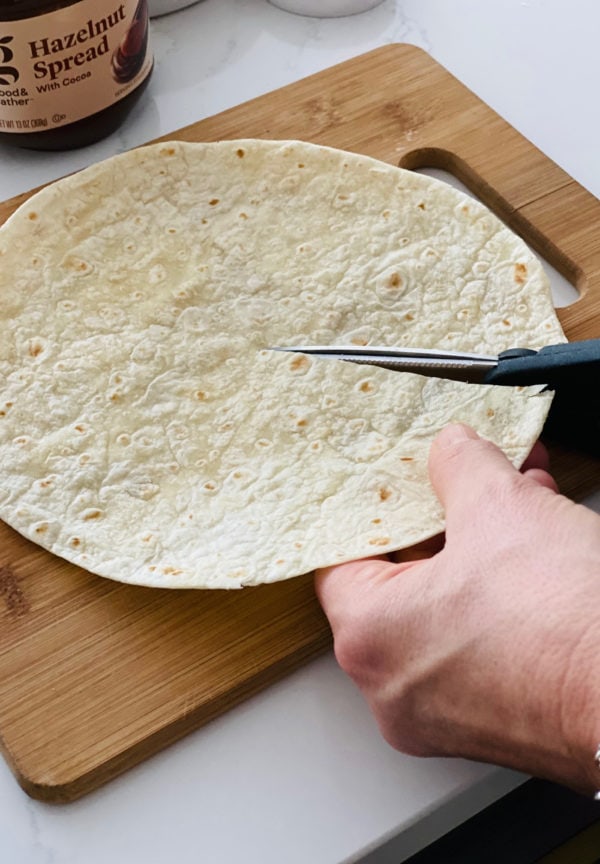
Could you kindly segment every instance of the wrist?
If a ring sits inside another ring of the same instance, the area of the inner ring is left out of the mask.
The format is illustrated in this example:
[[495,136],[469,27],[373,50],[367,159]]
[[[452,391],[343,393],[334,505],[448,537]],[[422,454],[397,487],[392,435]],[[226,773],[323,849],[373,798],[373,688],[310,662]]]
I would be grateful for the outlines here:
[[585,794],[596,794],[600,789],[600,621],[594,621],[583,632],[570,656],[569,663],[564,679],[561,697],[561,728],[565,749],[571,755],[573,776],[571,780],[565,781]]
[[522,644],[520,654],[525,660],[522,667],[522,698],[519,710],[503,728],[508,740],[503,741],[500,729],[500,752],[491,760],[567,786],[589,797],[600,791],[600,770],[595,759],[600,743],[600,607],[590,605],[589,598],[586,607],[577,603],[550,603],[542,627],[530,629]]

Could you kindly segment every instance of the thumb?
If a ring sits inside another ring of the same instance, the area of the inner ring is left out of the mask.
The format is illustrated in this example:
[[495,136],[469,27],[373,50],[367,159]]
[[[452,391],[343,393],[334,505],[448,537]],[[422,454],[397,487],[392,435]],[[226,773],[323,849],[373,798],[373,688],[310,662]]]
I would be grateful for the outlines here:
[[482,491],[491,486],[519,475],[517,470],[497,446],[481,437],[470,427],[460,424],[451,424],[443,429],[437,436],[432,445],[429,458],[429,472],[431,481],[435,491],[448,516],[461,521],[468,516],[470,522],[481,505]]

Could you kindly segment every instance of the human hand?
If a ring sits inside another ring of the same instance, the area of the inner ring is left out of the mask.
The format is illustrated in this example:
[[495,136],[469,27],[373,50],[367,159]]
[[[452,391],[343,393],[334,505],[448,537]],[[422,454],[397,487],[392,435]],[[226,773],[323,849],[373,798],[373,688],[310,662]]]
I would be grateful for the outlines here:
[[593,760],[600,733],[600,516],[558,494],[540,449],[519,473],[499,450],[467,427],[454,425],[443,430],[433,444],[430,457],[430,478],[446,512],[445,545],[431,558],[416,560],[367,559],[322,570],[316,576],[317,593],[333,629],[337,661],[362,690],[386,739],[395,748],[414,755],[454,755],[505,765],[591,792],[600,786]]

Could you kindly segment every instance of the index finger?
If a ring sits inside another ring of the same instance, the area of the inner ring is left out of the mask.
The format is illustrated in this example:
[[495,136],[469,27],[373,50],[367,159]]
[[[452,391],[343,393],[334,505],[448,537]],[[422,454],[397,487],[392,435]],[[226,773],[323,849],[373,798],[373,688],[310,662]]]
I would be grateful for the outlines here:
[[334,631],[338,623],[347,616],[350,609],[360,603],[364,593],[370,590],[377,584],[388,578],[398,570],[398,565],[392,564],[385,555],[345,563],[317,570],[315,574],[315,588],[317,596]]

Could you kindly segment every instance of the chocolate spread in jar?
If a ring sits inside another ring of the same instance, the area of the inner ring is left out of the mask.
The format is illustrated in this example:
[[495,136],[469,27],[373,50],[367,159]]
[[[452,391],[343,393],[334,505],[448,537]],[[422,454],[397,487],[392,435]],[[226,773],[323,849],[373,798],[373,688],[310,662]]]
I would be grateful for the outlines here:
[[6,0],[0,0],[0,142],[35,149],[54,150],[71,149],[92,143],[111,133],[121,124],[141,95],[147,84],[152,70],[152,57],[148,42],[148,15],[147,0]]

